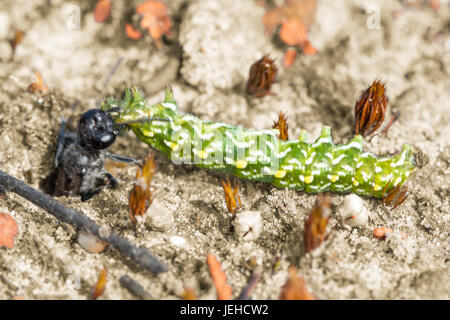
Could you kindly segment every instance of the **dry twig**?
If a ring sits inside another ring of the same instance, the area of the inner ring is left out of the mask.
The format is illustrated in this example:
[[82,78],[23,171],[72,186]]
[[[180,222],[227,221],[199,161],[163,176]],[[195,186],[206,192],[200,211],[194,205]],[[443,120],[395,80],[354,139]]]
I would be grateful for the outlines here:
[[135,246],[106,227],[100,227],[91,219],[82,214],[63,205],[49,196],[29,186],[23,182],[7,174],[0,170],[0,186],[6,190],[14,192],[50,213],[61,221],[69,224],[76,228],[82,229],[96,236],[101,240],[108,243],[122,254],[128,257],[145,269],[155,274],[168,271],[166,265],[161,262],[145,248]]
[[152,300],[153,298],[151,294],[147,291],[136,281],[127,275],[122,275],[119,280],[120,284],[132,294],[137,297],[143,300]]

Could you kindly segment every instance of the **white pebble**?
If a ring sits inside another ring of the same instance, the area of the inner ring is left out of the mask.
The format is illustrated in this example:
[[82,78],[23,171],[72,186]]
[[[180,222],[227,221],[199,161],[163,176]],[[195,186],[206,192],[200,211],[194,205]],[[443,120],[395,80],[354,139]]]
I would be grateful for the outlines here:
[[366,209],[364,207],[361,212],[351,217],[350,223],[354,226],[362,226],[367,225],[368,221],[368,214]]
[[176,246],[183,246],[186,242],[185,238],[184,238],[180,236],[171,236],[169,240],[171,243],[172,244]]
[[170,209],[157,199],[154,199],[152,203],[144,216],[146,223],[154,229],[165,231],[169,230],[174,224],[174,215],[172,210]]
[[261,215],[259,211],[242,211],[244,212],[237,213],[234,222],[233,220],[233,224],[235,231],[236,235],[239,239],[243,239],[245,241],[251,241],[256,240],[259,236],[262,230],[263,223]]
[[367,224],[368,220],[368,215],[367,211],[364,207],[364,202],[360,197],[355,194],[350,194],[345,197],[343,202],[339,209],[340,213],[343,218],[349,219],[351,225],[358,226],[362,226]]
[[103,251],[107,247],[107,243],[104,242],[94,235],[86,231],[82,230],[78,233],[78,236],[77,240],[79,244],[82,248],[88,252],[93,253],[98,253]]

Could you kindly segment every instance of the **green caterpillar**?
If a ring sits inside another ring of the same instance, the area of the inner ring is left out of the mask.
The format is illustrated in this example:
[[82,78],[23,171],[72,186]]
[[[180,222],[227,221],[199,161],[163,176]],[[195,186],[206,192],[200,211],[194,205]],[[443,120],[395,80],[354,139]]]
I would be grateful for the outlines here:
[[117,125],[122,125],[133,130],[137,137],[175,162],[193,163],[200,167],[221,171],[245,179],[270,183],[277,187],[303,190],[313,194],[330,190],[334,192],[343,193],[353,192],[360,195],[381,198],[396,186],[401,186],[416,169],[413,148],[405,144],[401,153],[392,157],[377,158],[370,153],[362,152],[362,137],[357,135],[345,145],[333,145],[329,127],[325,126],[319,138],[313,143],[308,143],[303,130],[298,141],[284,141],[278,139],[279,129],[261,130],[253,130],[236,127],[223,123],[201,120],[191,114],[183,114],[178,111],[171,89],[166,90],[164,101],[149,107],[142,96],[136,88],[127,88],[123,100],[119,101],[109,98],[104,101],[102,109],[109,112]]

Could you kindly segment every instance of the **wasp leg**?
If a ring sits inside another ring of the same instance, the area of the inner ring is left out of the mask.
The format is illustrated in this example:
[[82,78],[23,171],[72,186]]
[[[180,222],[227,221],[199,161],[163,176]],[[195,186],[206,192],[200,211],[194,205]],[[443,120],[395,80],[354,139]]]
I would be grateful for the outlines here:
[[110,151],[105,151],[105,155],[109,158],[117,162],[131,164],[141,161],[136,159],[123,156],[122,156],[108,152]]
[[56,168],[60,165],[61,156],[66,146],[75,141],[76,137],[76,132],[66,131],[67,121],[63,118],[60,128],[57,139],[57,146],[54,159],[54,167]]

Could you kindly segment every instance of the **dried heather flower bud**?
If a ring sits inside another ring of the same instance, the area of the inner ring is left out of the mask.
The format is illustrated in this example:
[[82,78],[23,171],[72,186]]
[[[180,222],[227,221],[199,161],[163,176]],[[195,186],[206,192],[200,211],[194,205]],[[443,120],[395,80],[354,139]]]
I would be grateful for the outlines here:
[[355,133],[360,134],[364,137],[376,131],[381,125],[384,119],[388,101],[388,99],[385,94],[385,85],[378,80],[375,80],[369,88],[364,92],[359,100],[355,105]]
[[153,177],[155,170],[154,158],[153,155],[148,155],[144,161],[142,168],[138,168],[136,175],[136,179],[133,190],[131,191],[129,199],[130,218],[135,226],[137,222],[136,216],[143,216],[151,204],[152,202],[152,194],[150,188]]
[[325,237],[326,229],[328,222],[330,214],[330,201],[328,197],[319,196],[318,203],[313,209],[310,214],[304,225],[304,243],[306,252],[309,252],[320,246],[320,244],[324,241]]
[[247,92],[254,95],[256,97],[261,97],[273,94],[270,90],[272,85],[276,80],[276,75],[278,70],[275,64],[273,59],[271,59],[267,53],[259,60],[252,65],[249,72],[249,78],[247,84]]
[[222,184],[224,191],[227,207],[229,212],[234,214],[242,205],[238,192],[239,192],[239,185],[235,183],[233,187],[232,188],[231,183],[229,179],[225,180],[227,181],[222,181]]
[[287,115],[284,113],[280,111],[278,121],[274,123],[272,128],[274,129],[278,129],[279,131],[279,139],[282,140],[287,141],[288,139],[288,132]]

